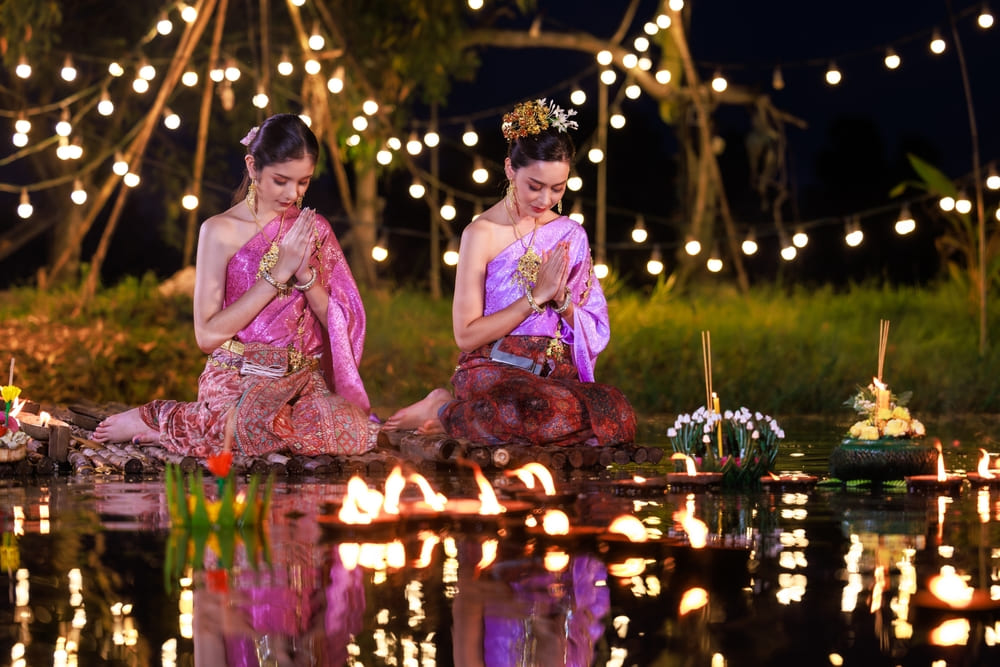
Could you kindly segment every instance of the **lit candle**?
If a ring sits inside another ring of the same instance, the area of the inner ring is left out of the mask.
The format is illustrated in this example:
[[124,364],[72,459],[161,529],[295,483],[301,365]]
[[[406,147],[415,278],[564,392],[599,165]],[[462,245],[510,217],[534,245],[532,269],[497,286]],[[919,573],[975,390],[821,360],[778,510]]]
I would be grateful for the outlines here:
[[[718,452],[720,460],[723,456],[723,443],[722,422],[721,418],[719,419],[717,432],[718,448]],[[719,398],[716,392],[712,392],[713,410],[715,413],[721,417],[720,402]]]
[[878,412],[884,409],[888,410],[890,406],[890,393],[887,385],[882,382],[877,378],[873,378],[873,382],[876,388],[876,405]]

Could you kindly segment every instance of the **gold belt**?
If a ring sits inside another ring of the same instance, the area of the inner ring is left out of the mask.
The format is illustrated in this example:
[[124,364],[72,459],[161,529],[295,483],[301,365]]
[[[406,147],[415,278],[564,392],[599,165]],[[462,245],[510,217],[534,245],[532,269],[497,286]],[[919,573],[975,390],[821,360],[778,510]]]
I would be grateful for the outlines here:
[[[287,356],[288,362],[287,375],[303,369],[316,370],[319,366],[319,358],[304,354],[293,346],[289,345],[287,349]],[[220,348],[229,352],[236,356],[244,357],[246,346],[244,342],[233,339],[229,339],[220,345]]]

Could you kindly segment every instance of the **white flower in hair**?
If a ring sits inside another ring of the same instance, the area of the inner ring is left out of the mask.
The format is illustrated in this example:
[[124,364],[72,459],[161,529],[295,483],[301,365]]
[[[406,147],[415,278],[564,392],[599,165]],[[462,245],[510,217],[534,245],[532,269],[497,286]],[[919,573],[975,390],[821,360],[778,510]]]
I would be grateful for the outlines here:
[[256,136],[259,130],[259,126],[253,126],[248,132],[243,139],[239,140],[241,144],[248,147],[252,143]]
[[547,106],[548,112],[548,118],[550,125],[562,132],[567,132],[571,129],[577,129],[579,123],[568,119],[578,113],[575,109],[564,110],[553,101],[548,101],[544,98],[538,100],[541,105]]

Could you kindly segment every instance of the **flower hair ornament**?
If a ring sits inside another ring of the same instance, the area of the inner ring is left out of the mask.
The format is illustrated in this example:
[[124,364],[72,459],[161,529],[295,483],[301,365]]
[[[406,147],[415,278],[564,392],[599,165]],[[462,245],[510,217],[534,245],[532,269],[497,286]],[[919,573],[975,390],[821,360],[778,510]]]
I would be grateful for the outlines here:
[[253,126],[248,132],[243,139],[240,140],[240,143],[245,146],[249,147],[254,140],[259,130],[259,126]]
[[518,138],[538,134],[551,127],[561,132],[567,132],[578,127],[577,122],[569,119],[577,113],[575,109],[564,110],[553,102],[543,98],[517,104],[512,111],[504,115],[501,127],[504,138],[508,141],[512,141]]

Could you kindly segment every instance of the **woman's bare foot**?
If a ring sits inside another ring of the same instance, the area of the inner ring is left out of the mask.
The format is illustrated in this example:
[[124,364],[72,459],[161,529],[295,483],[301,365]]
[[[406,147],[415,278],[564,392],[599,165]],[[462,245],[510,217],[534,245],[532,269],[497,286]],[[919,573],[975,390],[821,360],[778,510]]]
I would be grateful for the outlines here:
[[160,436],[159,432],[148,427],[142,420],[138,409],[134,408],[125,412],[109,416],[100,423],[95,430],[93,439],[98,442],[117,442],[150,443],[158,442]]
[[438,416],[439,409],[453,398],[448,390],[441,388],[436,388],[419,401],[399,410],[387,419],[383,426],[383,430],[415,430],[419,433],[426,435],[444,433],[444,429]]

